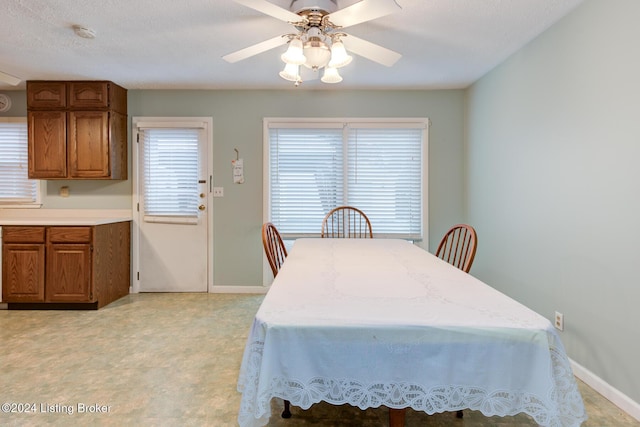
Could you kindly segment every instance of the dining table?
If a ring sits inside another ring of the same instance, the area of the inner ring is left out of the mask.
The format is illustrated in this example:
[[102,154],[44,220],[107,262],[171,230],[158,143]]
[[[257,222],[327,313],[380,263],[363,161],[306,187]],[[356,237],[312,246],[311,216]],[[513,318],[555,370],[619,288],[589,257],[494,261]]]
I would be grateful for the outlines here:
[[362,409],[388,407],[390,426],[402,426],[407,408],[429,414],[470,409],[488,416],[507,416],[526,413],[540,426],[565,427],[579,426],[587,417],[582,398],[558,332],[549,320],[473,276],[456,268],[409,241],[398,239],[345,239],[303,238],[297,239],[259,307],[249,331],[238,378],[238,391],[242,393],[238,419],[239,427],[259,427],[269,423],[272,399],[280,398],[304,410],[321,401],[336,405],[348,404]]

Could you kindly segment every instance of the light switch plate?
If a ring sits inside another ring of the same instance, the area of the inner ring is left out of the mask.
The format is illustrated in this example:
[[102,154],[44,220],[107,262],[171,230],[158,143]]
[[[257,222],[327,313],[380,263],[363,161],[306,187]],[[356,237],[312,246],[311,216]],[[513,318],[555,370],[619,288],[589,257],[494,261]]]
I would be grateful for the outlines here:
[[224,188],[222,187],[213,187],[213,197],[224,197]]

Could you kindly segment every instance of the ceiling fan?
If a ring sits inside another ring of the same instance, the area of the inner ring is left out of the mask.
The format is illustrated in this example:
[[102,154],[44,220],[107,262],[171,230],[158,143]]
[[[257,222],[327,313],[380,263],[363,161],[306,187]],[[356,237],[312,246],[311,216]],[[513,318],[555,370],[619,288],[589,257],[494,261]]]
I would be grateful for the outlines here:
[[401,54],[352,35],[342,32],[343,29],[388,15],[401,9],[395,0],[363,0],[339,10],[336,0],[292,0],[289,11],[266,0],[233,0],[236,2],[270,16],[289,23],[295,27],[296,32],[280,35],[224,56],[223,59],[230,63],[234,63],[282,45],[289,44],[288,50],[280,57],[286,65],[280,76],[287,80],[293,81],[297,87],[302,81],[299,71],[300,64],[315,71],[324,69],[324,74],[321,80],[326,83],[336,83],[343,80],[336,70],[350,63],[352,58],[346,50],[386,66],[390,67],[400,58]]
[[21,81],[22,80],[12,75],[0,71],[0,82],[3,82],[14,86],[18,85]]

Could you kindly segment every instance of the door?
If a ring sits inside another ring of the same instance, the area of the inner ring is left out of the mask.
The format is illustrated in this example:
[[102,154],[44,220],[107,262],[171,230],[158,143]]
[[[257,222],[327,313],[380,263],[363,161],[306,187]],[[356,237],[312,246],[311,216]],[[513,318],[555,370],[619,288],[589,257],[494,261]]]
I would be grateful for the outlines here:
[[179,118],[172,122],[143,118],[134,118],[134,128],[138,130],[137,142],[137,180],[139,208],[137,214],[138,292],[207,292],[211,275],[209,232],[211,216],[209,205],[210,179],[209,166],[209,148],[211,144],[211,120]]

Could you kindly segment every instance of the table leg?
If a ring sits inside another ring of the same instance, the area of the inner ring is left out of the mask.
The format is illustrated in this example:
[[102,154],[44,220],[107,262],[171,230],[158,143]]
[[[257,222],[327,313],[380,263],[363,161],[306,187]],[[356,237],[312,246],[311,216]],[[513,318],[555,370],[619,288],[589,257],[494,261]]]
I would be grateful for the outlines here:
[[389,427],[405,427],[405,416],[406,412],[404,408],[402,409],[395,409],[389,408]]

